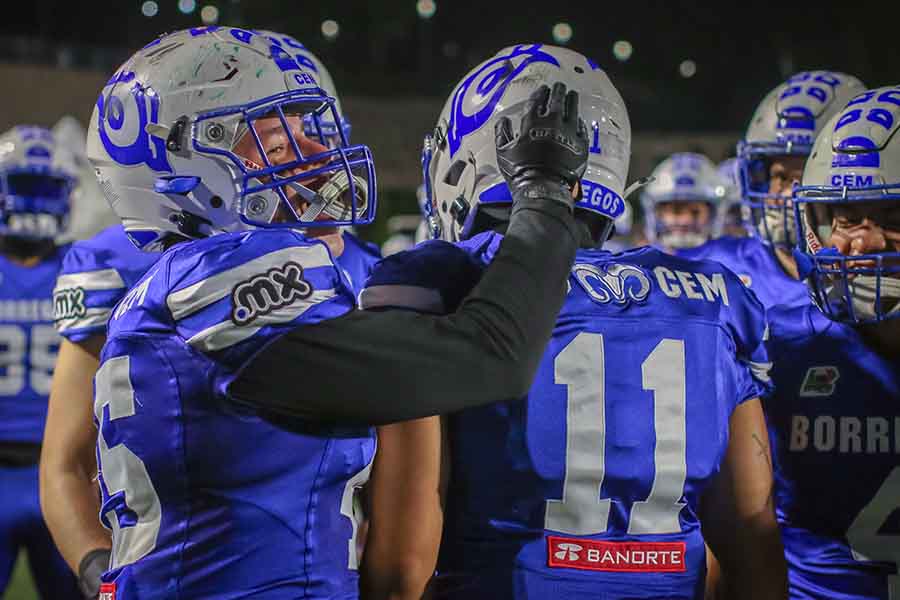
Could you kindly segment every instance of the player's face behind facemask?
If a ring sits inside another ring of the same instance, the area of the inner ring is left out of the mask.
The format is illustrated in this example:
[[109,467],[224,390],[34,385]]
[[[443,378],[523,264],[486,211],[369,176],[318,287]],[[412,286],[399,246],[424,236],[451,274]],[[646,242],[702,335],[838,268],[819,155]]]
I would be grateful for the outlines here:
[[765,194],[760,194],[754,201],[744,205],[745,218],[755,230],[757,235],[777,247],[786,247],[794,244],[796,239],[791,195],[793,186],[801,181],[806,155],[775,155],[762,158],[753,162],[746,175],[749,179],[750,188],[756,190],[765,190]]
[[817,306],[831,319],[856,324],[871,323],[900,318],[900,136],[895,134],[900,128],[900,86],[867,91],[851,100],[840,114],[834,116],[817,139],[803,173],[802,185],[794,188],[795,220],[801,240],[795,253],[800,274],[808,283]]
[[[212,28],[182,31],[163,36],[136,53],[112,77],[101,92],[89,128],[87,151],[105,194],[135,245],[144,250],[160,250],[172,240],[197,239],[220,233],[259,228],[311,228],[369,224],[374,218],[376,199],[374,164],[368,147],[349,144],[335,101],[296,61],[268,37],[236,28]],[[197,55],[206,57],[197,65]]]
[[674,200],[657,204],[654,209],[657,222],[661,225],[661,232],[658,238],[660,244],[667,248],[676,249],[696,247],[709,240],[714,208],[707,202],[692,200],[681,201]]

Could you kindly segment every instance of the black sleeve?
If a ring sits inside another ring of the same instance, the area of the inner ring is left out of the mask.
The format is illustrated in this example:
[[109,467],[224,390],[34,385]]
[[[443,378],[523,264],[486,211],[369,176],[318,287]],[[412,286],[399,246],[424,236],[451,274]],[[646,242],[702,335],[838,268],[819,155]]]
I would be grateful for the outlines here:
[[506,234],[496,256],[479,282],[454,313],[442,317],[397,310],[355,311],[336,319],[296,329],[276,341],[244,368],[228,391],[232,400],[255,407],[277,421],[279,416],[345,424],[382,424],[444,413],[526,395],[566,294],[566,282],[577,248],[577,231],[570,208],[560,203],[527,199],[515,203]]

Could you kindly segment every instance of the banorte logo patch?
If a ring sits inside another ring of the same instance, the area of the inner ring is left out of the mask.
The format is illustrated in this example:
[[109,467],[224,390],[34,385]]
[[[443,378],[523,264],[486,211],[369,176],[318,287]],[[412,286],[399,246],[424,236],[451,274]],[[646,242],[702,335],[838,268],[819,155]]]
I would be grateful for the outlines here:
[[570,568],[584,570],[614,572],[686,572],[686,542],[642,542],[630,541],[614,542],[553,536],[547,536],[548,566],[552,568]]
[[[465,79],[454,92],[451,103],[447,136],[451,157],[460,148],[463,138],[481,128],[491,117],[510,84],[514,80],[530,65],[537,62],[543,62],[559,67],[558,61],[550,54],[542,50],[540,44],[520,45],[513,47],[509,53],[494,57]],[[476,107],[471,115],[463,111],[466,104]]]
[[116,582],[110,583],[101,583],[99,595],[97,600],[116,600]]

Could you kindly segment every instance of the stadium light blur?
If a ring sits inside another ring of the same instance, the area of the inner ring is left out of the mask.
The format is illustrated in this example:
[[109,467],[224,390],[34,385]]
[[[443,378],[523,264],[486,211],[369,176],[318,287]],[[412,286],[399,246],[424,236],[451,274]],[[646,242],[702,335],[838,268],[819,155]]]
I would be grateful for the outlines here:
[[427,20],[435,15],[437,7],[435,0],[417,0],[416,5],[416,10],[419,17]]
[[207,25],[211,25],[217,23],[219,18],[219,10],[216,6],[212,5],[205,5],[201,10],[200,14],[202,22]]
[[572,26],[566,22],[559,22],[554,25],[552,29],[552,35],[555,43],[562,44],[566,44],[571,40],[573,33]]
[[142,4],[141,9],[142,14],[146,17],[151,18],[157,15],[159,8],[157,2],[151,0],[147,0]]
[[322,34],[326,39],[330,41],[336,39],[339,34],[340,30],[339,24],[334,19],[328,19],[323,21],[321,25],[321,30]]
[[679,71],[680,75],[684,78],[690,78],[696,74],[697,68],[696,64],[693,60],[687,59],[680,63],[679,67]]
[[629,61],[633,53],[633,46],[628,40],[618,40],[613,45],[613,53],[615,58],[621,62]]
[[193,13],[196,9],[196,0],[178,0],[178,8],[181,13],[185,14],[189,14]]

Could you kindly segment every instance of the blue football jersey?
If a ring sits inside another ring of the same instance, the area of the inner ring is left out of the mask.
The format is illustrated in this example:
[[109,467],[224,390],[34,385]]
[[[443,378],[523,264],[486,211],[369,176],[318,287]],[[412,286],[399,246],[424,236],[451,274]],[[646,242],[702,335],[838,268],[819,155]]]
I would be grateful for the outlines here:
[[0,441],[39,443],[42,439],[52,375],[60,340],[53,326],[53,286],[68,246],[61,246],[35,266],[25,267],[0,255]]
[[[350,286],[323,243],[306,239],[299,231],[258,231],[218,235],[170,248],[113,310],[95,384],[95,417],[99,427],[98,454],[102,500],[101,518],[113,535],[113,557],[104,581],[117,600],[159,598],[357,598],[356,568],[357,490],[365,483],[376,446],[372,428],[336,429],[299,422],[290,432],[224,400],[229,384],[246,365],[274,339],[296,328],[343,315],[356,306]],[[297,392],[302,395],[304,377],[328,377],[327,373],[304,373],[302,357],[297,357]]]
[[60,334],[73,343],[80,342],[97,333],[105,333],[108,320],[113,308],[131,286],[138,281],[152,264],[159,258],[160,254],[144,252],[136,248],[126,235],[122,225],[116,225],[107,228],[90,239],[75,242],[65,257],[53,294],[56,327]]
[[[442,598],[550,598],[702,598],[705,575],[705,550],[697,513],[702,492],[717,473],[728,442],[730,414],[742,402],[760,396],[766,387],[765,310],[733,274],[714,262],[689,261],[646,247],[617,254],[596,250],[579,250],[568,281],[569,291],[528,397],[457,413],[448,418],[451,476],[439,568]],[[501,236],[488,232],[456,246],[434,241],[384,259],[374,272],[360,298],[362,307],[404,306],[430,312],[451,311],[474,284],[496,252]]]
[[334,260],[350,283],[351,287],[355,294],[359,293],[363,287],[366,280],[377,262],[382,258],[379,248],[374,244],[361,240],[349,231],[345,231],[342,236],[344,241],[344,252]]
[[775,393],[764,401],[775,458],[776,506],[789,568],[791,599],[827,598],[844,600],[900,598],[900,577],[896,574],[900,555],[900,356],[890,360],[872,350],[854,327],[828,320],[819,310],[810,305],[802,307],[776,307],[770,312],[771,337],[768,343]]
[[810,304],[809,290],[804,282],[796,280],[786,274],[771,249],[752,237],[739,238],[726,236],[712,240],[696,248],[680,250],[677,255],[690,259],[714,260],[722,264],[739,276],[746,286],[751,289],[767,309],[775,305],[798,306]]

